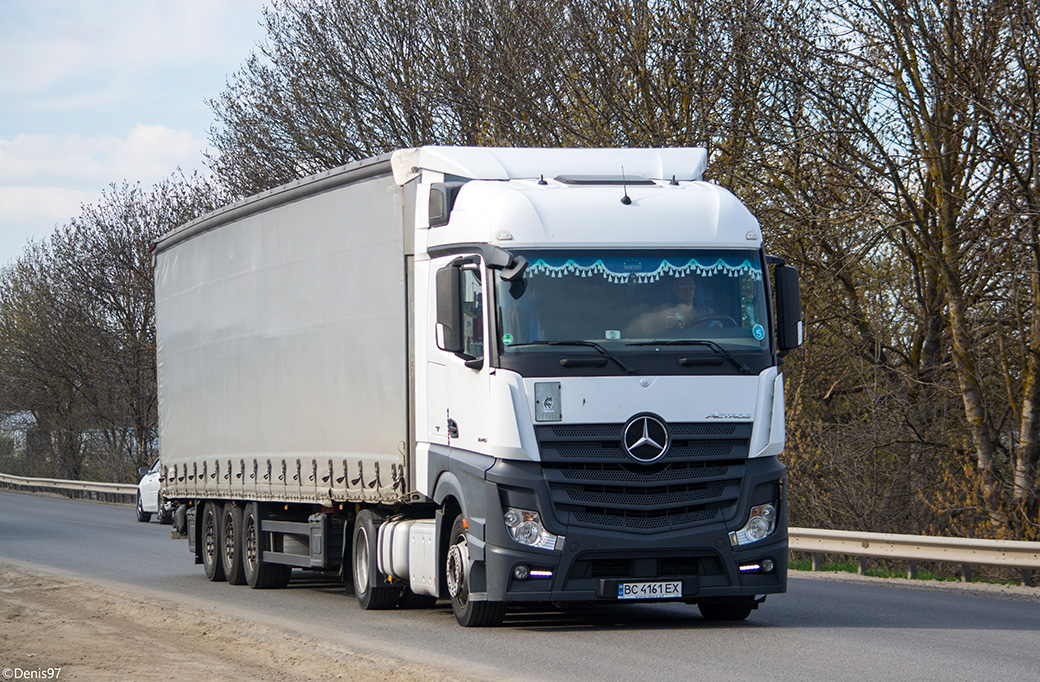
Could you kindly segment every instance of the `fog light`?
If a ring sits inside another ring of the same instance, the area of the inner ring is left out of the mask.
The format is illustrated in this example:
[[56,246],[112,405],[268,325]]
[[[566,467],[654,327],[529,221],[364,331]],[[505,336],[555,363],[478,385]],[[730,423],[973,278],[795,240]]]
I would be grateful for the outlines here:
[[748,544],[762,540],[772,534],[776,527],[776,502],[757,506],[751,509],[747,523],[739,530],[730,533],[731,545],[736,546]]
[[527,566],[519,565],[513,568],[513,573],[514,577],[518,580],[526,580],[531,573]]
[[772,572],[774,568],[774,564],[773,560],[769,559],[764,559],[761,563],[761,571],[767,573]]

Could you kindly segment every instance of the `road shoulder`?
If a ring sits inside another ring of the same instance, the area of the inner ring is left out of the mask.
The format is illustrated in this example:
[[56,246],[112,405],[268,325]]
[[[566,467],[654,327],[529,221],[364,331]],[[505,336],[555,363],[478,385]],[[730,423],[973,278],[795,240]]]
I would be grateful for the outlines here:
[[173,679],[218,679],[224,682],[252,682],[266,678],[288,682],[364,679],[371,682],[403,682],[462,679],[458,672],[365,652],[346,650],[271,624],[239,619],[201,608],[151,596],[146,599],[132,592],[0,561],[0,621],[6,625],[0,632],[0,666],[6,679],[30,679],[25,673],[40,670],[38,679],[158,682]]
[[824,571],[803,571],[789,570],[789,579],[807,579],[838,582],[882,584],[893,587],[956,594],[960,594],[1040,603],[1040,587],[1033,587],[975,582],[968,583],[951,581],[911,580],[904,578],[883,578],[844,572]]

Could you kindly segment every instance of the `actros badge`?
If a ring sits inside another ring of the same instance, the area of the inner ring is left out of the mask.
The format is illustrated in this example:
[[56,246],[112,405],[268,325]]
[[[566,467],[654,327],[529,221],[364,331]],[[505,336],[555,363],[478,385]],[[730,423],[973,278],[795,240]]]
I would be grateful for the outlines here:
[[666,425],[661,419],[653,415],[643,414],[634,417],[626,424],[623,435],[623,444],[626,451],[632,458],[641,463],[648,463],[658,460],[666,454],[670,445],[670,436]]

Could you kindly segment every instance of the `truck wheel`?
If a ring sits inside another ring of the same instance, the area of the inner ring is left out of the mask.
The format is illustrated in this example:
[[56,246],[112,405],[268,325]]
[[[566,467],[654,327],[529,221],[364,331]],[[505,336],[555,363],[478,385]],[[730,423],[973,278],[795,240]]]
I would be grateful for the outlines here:
[[230,501],[224,504],[221,517],[222,543],[221,557],[222,567],[228,583],[235,585],[241,585],[246,583],[242,559],[242,523],[243,517],[242,508]]
[[139,490],[137,496],[137,520],[140,522],[149,522],[151,518],[152,514],[143,510],[143,502],[142,497]]
[[158,522],[163,525],[171,525],[173,522],[173,513],[171,509],[164,504],[160,503],[158,514]]
[[398,589],[390,585],[377,584],[382,582],[378,572],[377,555],[378,528],[383,519],[369,510],[362,510],[355,519],[352,549],[352,562],[354,590],[358,603],[364,610],[378,610],[392,608],[397,601]]
[[698,608],[705,619],[711,621],[738,621],[745,620],[755,608],[755,599],[736,598],[734,599],[723,599],[698,602]]
[[222,509],[221,505],[213,501],[209,501],[204,504],[201,534],[203,564],[206,576],[211,581],[221,581],[225,579],[221,558],[221,543],[220,520]]
[[459,624],[465,627],[487,627],[501,624],[505,614],[505,606],[504,602],[474,601],[469,600],[469,591],[467,566],[469,559],[467,540],[462,515],[455,518],[452,526],[446,563],[447,584],[453,611]]
[[286,587],[290,579],[292,567],[285,565],[269,563],[262,560],[262,538],[260,528],[258,503],[252,502],[247,505],[242,515],[241,534],[242,540],[240,550],[242,561],[243,576],[247,584],[254,589],[274,589]]

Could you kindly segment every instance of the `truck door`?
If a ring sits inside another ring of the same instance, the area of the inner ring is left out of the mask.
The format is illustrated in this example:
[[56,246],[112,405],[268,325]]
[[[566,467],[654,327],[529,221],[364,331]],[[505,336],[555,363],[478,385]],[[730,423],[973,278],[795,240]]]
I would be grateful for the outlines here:
[[451,449],[485,452],[487,448],[489,416],[488,407],[490,388],[486,341],[488,323],[486,270],[479,255],[444,260],[445,264],[434,268],[437,308],[434,356],[443,362],[446,403],[443,415],[430,415],[431,425],[439,432],[446,432]]

